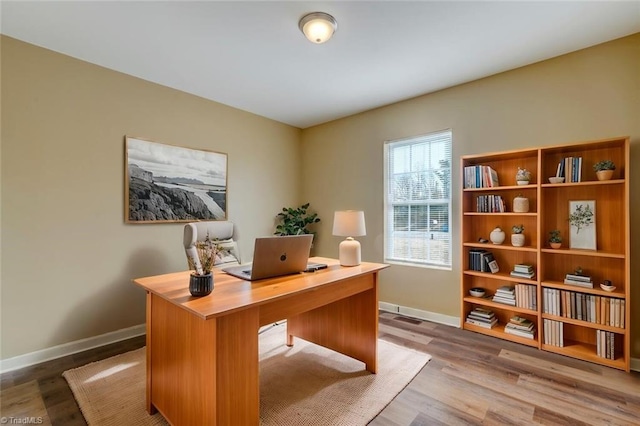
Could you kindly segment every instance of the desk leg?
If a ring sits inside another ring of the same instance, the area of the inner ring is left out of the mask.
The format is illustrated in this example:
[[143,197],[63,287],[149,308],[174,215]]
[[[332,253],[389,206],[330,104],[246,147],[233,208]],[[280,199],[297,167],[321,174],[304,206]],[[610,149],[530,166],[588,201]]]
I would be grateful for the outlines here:
[[359,280],[373,280],[373,285],[370,289],[295,316],[287,319],[287,344],[291,346],[293,342],[293,336],[297,336],[309,341],[323,346],[364,362],[367,370],[373,373],[377,372],[378,307],[377,284],[377,273],[344,281],[339,284],[343,286],[356,285]]
[[151,324],[152,318],[151,311],[152,313],[152,300],[151,293],[147,291],[146,298],[146,379],[147,377],[146,385],[146,410],[151,415],[155,414],[157,411],[152,402],[151,388],[152,390],[151,380],[152,376],[151,371],[151,352],[152,328]]
[[258,329],[259,317],[257,308],[240,311],[226,316],[204,320],[160,297],[151,294],[151,315],[148,354],[148,394],[147,409],[156,408],[173,426],[188,425],[259,425]]

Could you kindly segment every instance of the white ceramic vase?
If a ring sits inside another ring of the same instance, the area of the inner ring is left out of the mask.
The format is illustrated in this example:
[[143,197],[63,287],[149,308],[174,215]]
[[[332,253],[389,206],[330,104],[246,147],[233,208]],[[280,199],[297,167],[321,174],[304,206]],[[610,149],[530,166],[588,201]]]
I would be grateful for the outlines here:
[[490,234],[490,239],[492,243],[498,245],[503,243],[506,237],[504,230],[503,232],[500,227],[496,227]]

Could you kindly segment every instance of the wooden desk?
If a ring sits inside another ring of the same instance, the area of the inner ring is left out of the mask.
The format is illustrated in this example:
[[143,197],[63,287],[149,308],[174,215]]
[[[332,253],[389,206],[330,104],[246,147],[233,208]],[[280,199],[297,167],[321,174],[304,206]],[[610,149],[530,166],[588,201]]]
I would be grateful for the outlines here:
[[389,265],[364,262],[356,267],[341,267],[336,259],[312,258],[311,262],[327,263],[329,267],[324,270],[251,282],[241,280],[219,271],[214,274],[214,290],[208,297],[194,298],[188,291],[189,271],[137,279],[133,282],[147,291],[147,383],[146,406],[149,413],[159,411],[173,425],[259,425],[259,377],[258,330],[260,326],[287,318],[287,344],[292,346],[294,335],[363,361],[368,371],[375,373],[377,369],[378,301],[378,272]]

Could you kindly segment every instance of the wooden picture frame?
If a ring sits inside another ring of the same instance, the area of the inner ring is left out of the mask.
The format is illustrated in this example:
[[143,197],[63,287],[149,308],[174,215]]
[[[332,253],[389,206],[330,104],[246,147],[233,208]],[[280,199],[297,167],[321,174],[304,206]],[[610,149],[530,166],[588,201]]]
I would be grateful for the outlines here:
[[218,220],[227,220],[227,154],[213,151],[194,149],[164,144],[141,138],[125,136],[125,222],[137,224],[142,223],[167,223]]

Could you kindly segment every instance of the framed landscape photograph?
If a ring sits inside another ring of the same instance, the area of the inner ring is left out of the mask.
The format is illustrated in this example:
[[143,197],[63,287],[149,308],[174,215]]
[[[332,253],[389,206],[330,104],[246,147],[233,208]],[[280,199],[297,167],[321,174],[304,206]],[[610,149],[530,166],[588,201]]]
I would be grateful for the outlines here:
[[159,143],[139,138],[125,136],[125,222],[132,223],[187,222],[209,220],[225,220],[227,216],[226,210],[227,190],[227,155],[223,153],[181,147]]
[[585,201],[569,201],[570,244],[570,249],[582,249],[597,250],[596,239],[596,215],[595,200],[587,200]]

